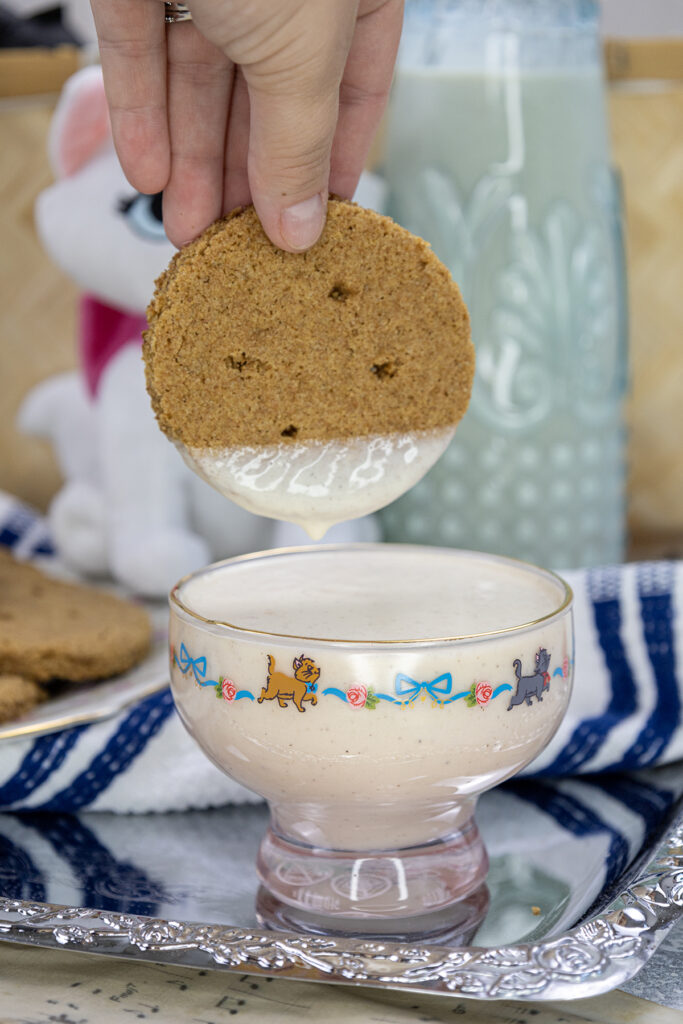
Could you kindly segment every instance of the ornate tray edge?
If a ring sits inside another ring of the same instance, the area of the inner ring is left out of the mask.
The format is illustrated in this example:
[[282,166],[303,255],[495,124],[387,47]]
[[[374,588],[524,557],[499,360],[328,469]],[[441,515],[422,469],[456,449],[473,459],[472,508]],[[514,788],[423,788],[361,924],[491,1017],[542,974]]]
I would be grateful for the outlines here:
[[363,985],[456,995],[479,999],[566,1000],[602,994],[630,980],[646,962],[683,911],[683,808],[678,813],[652,858],[603,912],[559,937],[534,943],[496,948],[422,946],[392,942],[343,939],[180,922],[95,910],[0,898],[0,940],[160,962],[284,976],[305,980]]

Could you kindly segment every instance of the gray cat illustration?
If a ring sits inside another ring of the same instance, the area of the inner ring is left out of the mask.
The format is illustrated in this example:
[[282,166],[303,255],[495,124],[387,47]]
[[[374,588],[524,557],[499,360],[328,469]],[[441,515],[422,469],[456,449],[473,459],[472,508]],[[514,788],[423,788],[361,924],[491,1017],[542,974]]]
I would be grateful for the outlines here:
[[549,678],[548,669],[550,662],[550,653],[544,648],[540,648],[535,657],[535,674],[528,676],[522,676],[522,665],[520,659],[515,659],[513,664],[517,678],[517,689],[511,698],[507,711],[511,710],[514,706],[519,705],[526,701],[528,706],[532,706],[532,696],[536,696],[538,701],[542,701],[542,692],[549,687]]

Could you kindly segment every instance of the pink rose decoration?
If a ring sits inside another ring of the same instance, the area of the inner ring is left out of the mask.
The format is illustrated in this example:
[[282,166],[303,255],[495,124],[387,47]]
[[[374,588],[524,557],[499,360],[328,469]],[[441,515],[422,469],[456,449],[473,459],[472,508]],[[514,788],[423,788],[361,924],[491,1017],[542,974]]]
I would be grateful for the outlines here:
[[563,660],[562,666],[562,670],[564,678],[567,678],[569,673],[569,660],[566,655]]
[[481,681],[476,684],[475,691],[475,696],[477,703],[481,706],[485,706],[490,701],[493,690],[492,686],[487,681]]
[[368,694],[367,689],[363,684],[358,684],[348,688],[346,694],[348,702],[355,708],[363,708],[366,703]]
[[233,701],[236,695],[236,688],[233,682],[226,677],[222,682],[222,693],[223,699],[229,702]]

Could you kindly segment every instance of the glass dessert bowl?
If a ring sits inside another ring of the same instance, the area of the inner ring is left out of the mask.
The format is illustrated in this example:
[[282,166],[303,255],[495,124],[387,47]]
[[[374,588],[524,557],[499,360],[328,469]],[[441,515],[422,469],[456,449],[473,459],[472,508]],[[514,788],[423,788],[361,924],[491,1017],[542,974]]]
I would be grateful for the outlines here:
[[319,547],[274,551],[227,560],[185,577],[172,591],[170,629],[172,691],[182,721],[210,759],[228,775],[268,800],[272,822],[261,844],[257,865],[262,884],[261,915],[265,921],[320,931],[413,935],[443,929],[456,905],[468,900],[480,912],[488,860],[473,817],[477,796],[522,769],[544,748],[558,727],[569,701],[573,662],[572,594],[567,585],[553,573],[504,558],[449,549],[382,544]]

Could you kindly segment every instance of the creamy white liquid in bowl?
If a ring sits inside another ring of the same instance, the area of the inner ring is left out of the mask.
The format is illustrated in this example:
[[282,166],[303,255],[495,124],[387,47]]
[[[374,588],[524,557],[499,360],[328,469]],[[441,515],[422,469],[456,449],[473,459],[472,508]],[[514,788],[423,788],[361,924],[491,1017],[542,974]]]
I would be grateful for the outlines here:
[[266,798],[271,806],[274,830],[289,841],[336,851],[400,850],[443,839],[467,824],[477,795],[518,771],[543,749],[559,725],[569,700],[573,661],[571,594],[559,577],[524,564],[481,554],[403,545],[358,545],[273,552],[226,561],[188,577],[172,592],[170,633],[173,694],[183,721],[210,758],[229,775]]

